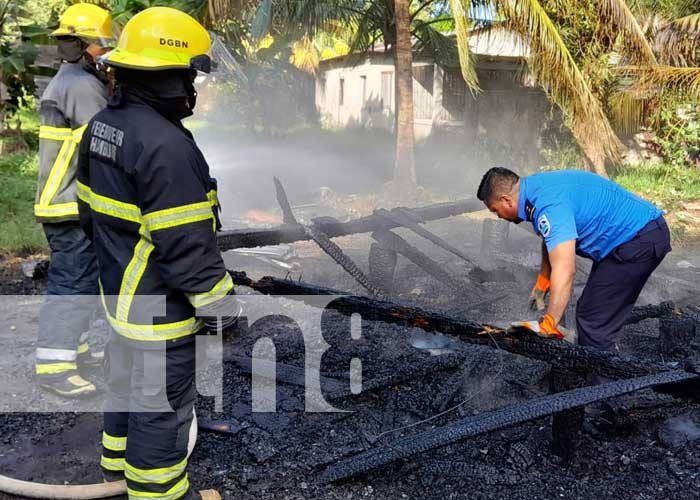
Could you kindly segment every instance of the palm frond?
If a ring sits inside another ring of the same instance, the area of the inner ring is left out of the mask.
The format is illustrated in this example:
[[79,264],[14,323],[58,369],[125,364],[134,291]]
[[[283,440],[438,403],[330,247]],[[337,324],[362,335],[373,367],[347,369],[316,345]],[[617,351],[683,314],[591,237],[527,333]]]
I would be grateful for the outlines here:
[[612,128],[599,102],[592,92],[586,80],[580,71],[553,23],[537,0],[505,0],[499,3],[504,16],[513,28],[529,40],[530,48],[529,67],[536,79],[548,94],[551,100],[561,108],[575,137],[592,161],[597,161],[592,156],[607,158],[613,160],[618,159],[623,146]]
[[[625,0],[596,0],[604,25],[608,26],[608,30],[616,34],[620,35],[623,45],[632,52],[635,61],[641,64],[656,64],[656,58],[650,45],[640,25],[628,6]],[[606,19],[609,23],[605,23]]]
[[[365,52],[371,49],[373,44],[380,38],[382,34],[380,28],[385,22],[385,11],[380,2],[370,2],[362,11],[362,15],[356,20],[356,29],[355,34],[350,45],[352,52]],[[389,42],[383,40],[385,45]]]
[[617,131],[628,136],[640,130],[645,124],[650,114],[650,109],[653,98],[641,98],[624,91],[619,91],[610,96],[608,102],[608,109],[612,124]]
[[700,68],[696,67],[685,67],[663,66],[659,65],[651,68],[641,67],[629,67],[624,69],[627,75],[636,75],[636,81],[626,89],[626,92],[636,97],[643,97],[651,95],[656,95],[666,92],[678,92],[686,94],[693,98],[700,98]]
[[272,22],[273,0],[263,0],[256,11],[254,18],[251,24],[251,34],[254,39],[260,39],[270,32],[271,24]]
[[303,71],[312,75],[316,74],[320,61],[320,55],[312,39],[307,35],[292,45],[292,53],[289,60],[290,64]]
[[465,0],[450,0],[450,5],[454,19],[460,68],[463,79],[473,94],[480,91],[474,62],[469,45],[469,36],[470,20],[467,13],[470,6],[465,4]]
[[655,48],[660,55],[661,62],[665,64],[672,64],[680,66],[686,66],[691,64],[697,60],[697,53],[700,48],[700,13],[696,13],[673,21],[660,28],[655,39]]

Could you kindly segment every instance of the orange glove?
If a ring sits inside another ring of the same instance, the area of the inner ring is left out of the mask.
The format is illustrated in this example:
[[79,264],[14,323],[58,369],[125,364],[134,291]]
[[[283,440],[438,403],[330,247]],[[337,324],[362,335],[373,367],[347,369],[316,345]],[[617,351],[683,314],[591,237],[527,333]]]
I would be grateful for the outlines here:
[[534,311],[541,311],[545,309],[545,297],[550,288],[550,280],[541,274],[538,274],[537,281],[529,297],[530,309]]
[[561,340],[565,338],[565,334],[558,328],[554,319],[551,315],[545,313],[545,315],[541,322],[533,321],[517,322],[511,323],[511,328],[514,329],[524,328],[531,331],[541,337],[550,338]]

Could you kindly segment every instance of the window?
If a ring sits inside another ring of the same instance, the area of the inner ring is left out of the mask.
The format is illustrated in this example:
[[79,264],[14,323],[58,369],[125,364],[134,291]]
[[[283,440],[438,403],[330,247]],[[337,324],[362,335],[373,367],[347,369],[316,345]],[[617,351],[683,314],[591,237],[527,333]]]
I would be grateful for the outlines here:
[[367,99],[367,76],[365,75],[361,75],[362,91],[362,102],[363,106],[366,103]]
[[344,105],[345,91],[345,79],[341,78],[339,82],[339,105],[342,106]]
[[319,94],[319,101],[323,103],[325,103],[326,95],[326,89],[327,81],[325,76],[319,79],[319,84],[318,88]]
[[394,89],[393,76],[393,72],[389,71],[381,72],[381,97],[383,110],[392,111],[392,106]]
[[465,109],[467,88],[463,78],[459,70],[450,70],[445,72],[443,84],[443,107],[452,115],[461,119]]
[[420,119],[429,119],[432,117],[433,105],[433,91],[434,69],[434,65],[414,66],[413,71],[414,82],[413,90],[415,114],[415,118]]

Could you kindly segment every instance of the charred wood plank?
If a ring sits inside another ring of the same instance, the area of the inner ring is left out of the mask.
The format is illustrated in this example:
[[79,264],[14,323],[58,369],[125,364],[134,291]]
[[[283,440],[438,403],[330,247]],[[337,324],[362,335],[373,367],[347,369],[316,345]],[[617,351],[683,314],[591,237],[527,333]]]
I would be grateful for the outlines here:
[[[239,248],[248,248],[300,241],[307,241],[312,238],[305,232],[304,228],[294,224],[285,224],[274,228],[264,229],[240,229],[218,232],[217,241],[220,250],[224,251]],[[317,221],[315,226],[330,238],[370,232],[378,230],[388,230],[398,227],[397,223],[380,216],[372,215],[345,222],[340,222],[326,219]],[[435,204],[411,210],[416,216],[425,221],[437,220],[484,209],[483,202],[473,199],[454,202]]]
[[454,278],[435,261],[394,233],[390,231],[374,231],[371,236],[384,248],[392,250],[403,256],[415,264],[437,280],[443,283],[458,292],[463,292],[469,285]]
[[414,216],[410,210],[403,208],[396,208],[390,211],[385,209],[379,209],[375,210],[375,214],[385,217],[394,222],[412,231],[416,234],[424,238],[433,243],[437,246],[459,257],[468,263],[472,264],[472,259],[463,252],[432,232],[420,225],[420,222],[424,222],[419,218]]
[[293,281],[267,277],[254,282],[243,273],[231,272],[234,283],[249,287],[266,295],[288,295],[295,299],[304,300],[304,296],[309,296],[308,304],[313,305],[312,295],[339,295],[327,307],[348,315],[359,313],[365,320],[378,321],[409,327],[416,327],[428,331],[436,331],[455,336],[467,343],[500,348],[509,352],[545,361],[558,368],[583,373],[593,373],[613,379],[637,377],[671,369],[667,365],[646,360],[571,344],[563,341],[554,341],[527,334],[507,335],[501,330],[491,328],[471,320],[448,316],[439,312],[429,311],[416,307],[351,295],[346,292]]
[[[254,372],[253,361],[250,357],[233,356],[227,355],[227,359],[234,361],[245,374],[267,377],[267,373],[275,372],[275,380],[292,386],[305,387],[306,385],[307,370],[302,367],[298,367],[286,364],[257,359],[255,360],[256,366],[267,368],[261,372]],[[322,386],[328,390],[333,392],[340,393],[345,390],[345,384],[341,381],[337,379],[324,376],[317,374],[313,374],[317,379],[321,381]]]
[[387,249],[385,249],[377,243],[371,243],[368,259],[369,271],[375,283],[389,295],[393,292],[394,276],[397,263],[397,252]]
[[[463,356],[455,354],[447,354],[434,357],[428,362],[422,363],[415,365],[408,364],[397,368],[395,372],[388,375],[367,380],[363,380],[361,395],[377,390],[397,385],[417,379],[439,372],[448,371],[452,371],[464,365],[465,359]],[[329,400],[341,400],[356,396],[350,393],[349,386],[339,391],[330,391],[324,394]]]
[[386,298],[386,294],[374,285],[361,269],[357,266],[353,260],[348,256],[324,233],[313,226],[308,226],[305,230],[326,254],[327,254],[349,274],[361,285],[377,298],[382,299]]
[[669,315],[661,318],[660,323],[658,348],[661,355],[670,358],[683,358],[692,354],[692,343],[696,328],[695,321],[690,316],[673,315]]
[[432,430],[400,439],[393,443],[372,449],[340,462],[325,469],[318,478],[320,483],[330,483],[371,471],[408,457],[452,444],[468,438],[513,425],[533,420],[563,411],[582,407],[586,405],[657,385],[688,381],[699,376],[684,372],[672,371],[644,377],[622,380],[606,384],[581,388],[542,397],[522,403],[511,405],[501,409],[466,418]]
[[626,325],[635,324],[647,319],[668,316],[674,313],[675,307],[674,302],[666,301],[668,302],[663,302],[657,305],[650,305],[634,307],[625,322]]
[[[552,450],[566,462],[571,462],[574,456],[578,443],[578,434],[583,428],[585,409],[583,406],[552,414]],[[550,373],[550,393],[555,394],[572,390],[585,385],[584,377],[567,371],[554,368]]]
[[373,285],[369,278],[364,273],[354,262],[351,258],[346,255],[339,246],[332,242],[328,236],[321,230],[313,226],[304,226],[298,223],[294,215],[285,190],[280,180],[276,177],[274,177],[277,199],[283,213],[285,223],[296,224],[303,228],[307,235],[328,255],[359,283],[373,295],[379,298],[386,298],[385,294]]

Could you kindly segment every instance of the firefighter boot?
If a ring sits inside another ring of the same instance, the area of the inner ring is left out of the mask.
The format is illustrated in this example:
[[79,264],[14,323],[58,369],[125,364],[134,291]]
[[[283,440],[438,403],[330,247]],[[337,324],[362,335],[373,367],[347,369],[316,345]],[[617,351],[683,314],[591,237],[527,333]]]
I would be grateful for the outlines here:
[[85,379],[75,371],[70,371],[58,376],[52,376],[38,375],[38,385],[44,389],[66,398],[83,398],[92,396],[97,393],[97,389],[95,385]]

